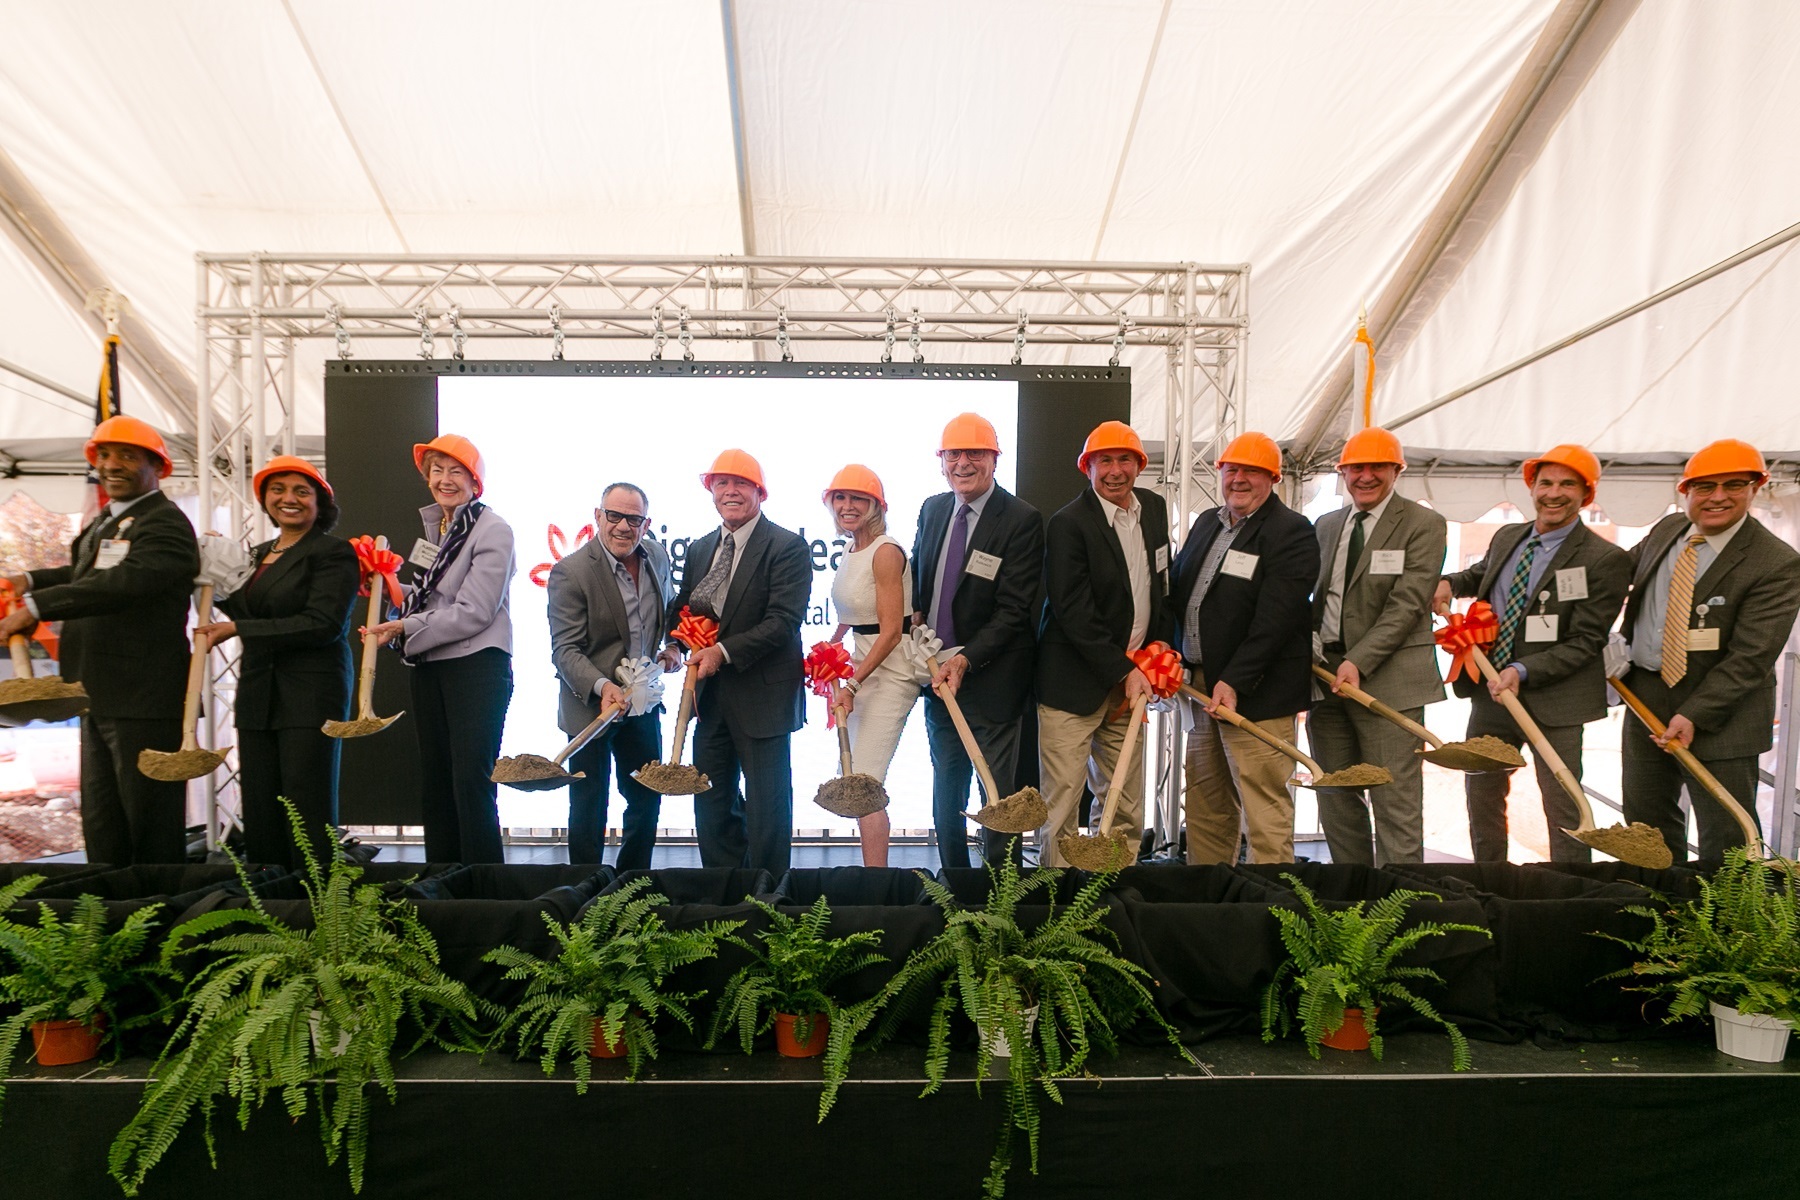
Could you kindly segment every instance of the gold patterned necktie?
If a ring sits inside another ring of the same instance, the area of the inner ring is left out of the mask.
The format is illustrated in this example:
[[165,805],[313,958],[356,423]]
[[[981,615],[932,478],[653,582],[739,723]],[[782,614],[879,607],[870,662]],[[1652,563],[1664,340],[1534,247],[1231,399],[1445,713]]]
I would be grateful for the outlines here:
[[1705,535],[1695,532],[1690,534],[1674,565],[1670,582],[1662,636],[1660,676],[1668,687],[1673,687],[1686,675],[1688,650],[1689,616],[1697,573],[1698,546],[1705,541]]

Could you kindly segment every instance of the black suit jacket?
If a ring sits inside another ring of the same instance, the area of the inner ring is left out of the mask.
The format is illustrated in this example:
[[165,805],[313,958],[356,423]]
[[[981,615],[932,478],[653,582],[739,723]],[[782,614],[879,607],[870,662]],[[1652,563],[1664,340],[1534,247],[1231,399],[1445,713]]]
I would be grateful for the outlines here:
[[[236,727],[249,730],[318,729],[324,722],[348,719],[353,673],[349,635],[356,616],[360,571],[354,549],[343,539],[315,530],[218,606],[235,621],[242,648],[236,703]],[[252,560],[258,567],[276,543],[272,540],[252,548]]]
[[[1200,604],[1201,660],[1197,665],[1208,688],[1221,680],[1237,691],[1239,714],[1256,721],[1288,716],[1309,709],[1312,700],[1310,594],[1319,572],[1320,548],[1312,523],[1272,494],[1238,529],[1229,549],[1257,558],[1248,579],[1219,571]],[[1223,530],[1216,507],[1199,516],[1176,562],[1171,601],[1171,644],[1181,649],[1187,610],[1206,557]]]
[[[720,642],[731,659],[719,673],[697,685],[697,706],[702,719],[721,719],[742,736],[761,738],[791,734],[804,724],[804,672],[800,630],[811,594],[812,570],[807,541],[761,516],[747,543],[736,548],[738,557],[720,619]],[[717,528],[689,546],[681,587],[668,613],[667,626],[671,633],[694,590],[705,576],[721,540]]]
[[[30,591],[42,620],[63,620],[59,668],[65,681],[81,682],[88,692],[92,716],[148,719],[181,717],[190,649],[186,631],[191,594],[199,567],[197,542],[191,524],[178,506],[159,491],[148,495],[115,521],[107,510],[84,528],[72,546],[70,566],[31,571]],[[102,539],[122,540],[130,544],[124,560],[109,569],[96,569],[95,563]]]
[[[954,628],[970,666],[956,695],[960,707],[989,723],[1003,723],[1019,718],[1032,692],[1036,625],[1043,592],[1044,525],[1038,510],[996,484],[970,539],[963,572],[951,601]],[[946,492],[927,499],[920,510],[913,548],[914,611],[928,615],[939,588],[938,563],[954,512],[955,494]],[[967,566],[979,550],[1002,560],[991,580],[969,572]]]
[[[1046,529],[1045,579],[1046,593],[1037,663],[1037,696],[1041,703],[1067,712],[1088,713],[1101,706],[1110,690],[1135,668],[1127,650],[1135,609],[1124,551],[1095,493],[1089,488],[1050,517]],[[1169,526],[1165,502],[1157,493],[1141,488],[1133,489],[1141,507],[1139,524],[1150,572],[1149,618],[1145,644],[1165,636],[1169,621]]]

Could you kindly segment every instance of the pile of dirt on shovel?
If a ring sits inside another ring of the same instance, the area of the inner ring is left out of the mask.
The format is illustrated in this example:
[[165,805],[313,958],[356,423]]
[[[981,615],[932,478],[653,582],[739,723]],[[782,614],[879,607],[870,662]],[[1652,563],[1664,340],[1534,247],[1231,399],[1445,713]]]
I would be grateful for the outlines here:
[[837,779],[830,780],[820,786],[814,798],[815,804],[829,812],[842,817],[860,817],[885,809],[890,801],[881,782],[866,774],[854,773]]
[[1489,735],[1482,735],[1453,744],[1456,748],[1465,749],[1481,756],[1509,766],[1521,767],[1525,766],[1525,760],[1518,749],[1499,738]]
[[0,706],[29,702],[67,699],[76,696],[84,696],[85,692],[81,685],[64,682],[59,676],[40,676],[29,678],[15,678],[0,682]]
[[1368,764],[1354,764],[1347,768],[1326,774],[1313,781],[1315,787],[1323,786],[1340,787],[1363,787],[1384,785],[1392,782],[1392,776],[1386,769]]
[[709,789],[710,781],[692,765],[680,764],[648,763],[634,772],[634,778],[648,788],[665,795],[678,794],[699,794]]
[[983,825],[996,831],[1022,833],[1040,828],[1048,820],[1048,807],[1037,788],[1028,787],[1013,795],[1003,798],[978,811],[975,818]]
[[527,753],[502,758],[497,761],[490,776],[493,782],[503,784],[567,778],[567,773],[548,757]]

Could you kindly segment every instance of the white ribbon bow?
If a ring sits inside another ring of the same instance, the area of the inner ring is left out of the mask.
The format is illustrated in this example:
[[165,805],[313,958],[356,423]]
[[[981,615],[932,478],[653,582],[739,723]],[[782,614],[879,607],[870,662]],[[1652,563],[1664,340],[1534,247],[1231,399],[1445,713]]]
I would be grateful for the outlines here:
[[615,671],[615,677],[626,694],[629,706],[627,715],[638,716],[650,712],[664,700],[663,671],[653,658],[623,658]]
[[222,598],[236,592],[253,573],[254,566],[247,550],[235,540],[210,531],[199,540],[200,569],[195,581],[196,585],[213,584],[217,597]]

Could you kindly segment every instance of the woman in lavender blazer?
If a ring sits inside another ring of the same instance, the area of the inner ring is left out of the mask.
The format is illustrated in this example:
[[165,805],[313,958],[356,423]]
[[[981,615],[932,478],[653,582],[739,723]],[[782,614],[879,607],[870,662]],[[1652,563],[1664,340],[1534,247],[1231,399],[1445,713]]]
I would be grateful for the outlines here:
[[437,553],[408,594],[398,619],[375,627],[381,641],[395,641],[411,667],[411,710],[420,753],[426,856],[430,862],[499,863],[503,861],[496,788],[488,777],[499,754],[512,686],[509,587],[516,568],[513,531],[495,512],[479,502],[485,465],[477,448],[465,437],[446,434],[414,447],[414,460],[435,502],[421,509],[425,540]]

